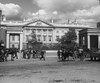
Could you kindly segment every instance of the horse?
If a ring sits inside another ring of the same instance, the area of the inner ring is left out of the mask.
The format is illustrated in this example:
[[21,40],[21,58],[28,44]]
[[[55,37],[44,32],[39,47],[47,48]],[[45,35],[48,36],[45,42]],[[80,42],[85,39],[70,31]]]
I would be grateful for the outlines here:
[[17,60],[18,58],[17,54],[18,50],[15,48],[6,48],[5,52],[6,56],[6,57],[10,57],[8,56],[11,55],[11,61],[14,61],[15,56]]
[[65,61],[67,57],[68,61],[70,56],[71,57],[72,57],[74,61],[76,57],[77,59],[77,56],[73,50],[69,49],[66,50],[65,48],[63,51],[62,49],[61,57],[62,61]]

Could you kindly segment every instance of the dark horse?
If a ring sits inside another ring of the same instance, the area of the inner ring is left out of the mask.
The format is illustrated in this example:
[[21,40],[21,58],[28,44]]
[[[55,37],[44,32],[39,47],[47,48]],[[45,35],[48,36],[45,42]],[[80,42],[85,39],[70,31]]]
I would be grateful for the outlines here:
[[6,61],[6,59],[5,50],[1,48],[0,49],[0,62],[2,62]]
[[5,50],[6,54],[5,52],[6,56],[6,60],[8,56],[11,55],[11,61],[14,61],[15,56],[17,60],[18,58],[17,54],[18,50],[15,48],[8,48]]
[[73,50],[67,49],[68,50],[65,49],[63,50],[62,51],[62,56],[61,54],[62,58],[62,61],[65,61],[67,57],[68,61],[70,56],[71,57],[75,60],[75,58],[76,58]]

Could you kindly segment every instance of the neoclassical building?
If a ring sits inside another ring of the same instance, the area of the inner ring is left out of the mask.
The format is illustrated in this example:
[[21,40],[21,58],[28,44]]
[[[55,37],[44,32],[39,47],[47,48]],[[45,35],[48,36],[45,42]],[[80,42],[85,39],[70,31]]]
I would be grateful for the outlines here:
[[[49,23],[43,20],[38,19],[40,20],[24,21],[20,22],[16,21],[2,21],[1,24],[2,28],[4,28],[6,30],[5,35],[6,42],[5,45],[7,48],[15,47],[20,49],[20,50],[24,48],[25,49],[29,38],[30,38],[32,31],[34,31],[36,35],[37,40],[42,42],[46,44],[57,43],[58,43],[56,39],[59,38],[60,38],[66,33],[67,33],[70,28],[71,28],[75,29],[77,36],[77,41],[79,44],[79,31],[83,29],[85,29],[92,28],[86,25],[74,24],[57,24],[50,22]],[[3,25],[5,26],[2,26]]]
[[90,49],[92,48],[99,49],[100,49],[100,22],[97,23],[97,28],[91,28],[93,29],[87,28],[89,29],[83,29],[80,31],[79,32],[79,40],[80,38],[79,42],[80,46],[84,46],[83,45]]

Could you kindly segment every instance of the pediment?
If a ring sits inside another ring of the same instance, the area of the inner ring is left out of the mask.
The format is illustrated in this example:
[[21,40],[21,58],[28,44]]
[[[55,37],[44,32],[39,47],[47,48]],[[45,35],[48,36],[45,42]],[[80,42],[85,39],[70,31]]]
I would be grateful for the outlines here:
[[53,25],[41,20],[36,20],[38,21],[34,21],[27,24],[24,26],[44,26],[53,27]]

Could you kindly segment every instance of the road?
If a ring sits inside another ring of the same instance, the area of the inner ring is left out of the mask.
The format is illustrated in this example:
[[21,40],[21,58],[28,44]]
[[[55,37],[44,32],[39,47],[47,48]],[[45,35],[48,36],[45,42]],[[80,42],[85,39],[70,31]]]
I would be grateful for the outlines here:
[[14,61],[2,62],[0,64],[0,83],[100,83],[100,62],[93,61],[95,62],[89,61],[78,61],[80,60],[73,61],[70,57],[70,61],[66,61],[64,62],[58,61],[57,57],[55,55],[57,54],[53,53],[50,53],[46,55],[50,55],[53,57],[46,57],[46,59],[45,61],[37,59],[31,59],[27,60],[26,58],[26,60],[21,58],[22,57],[20,53],[19,57],[20,55],[20,59]]

